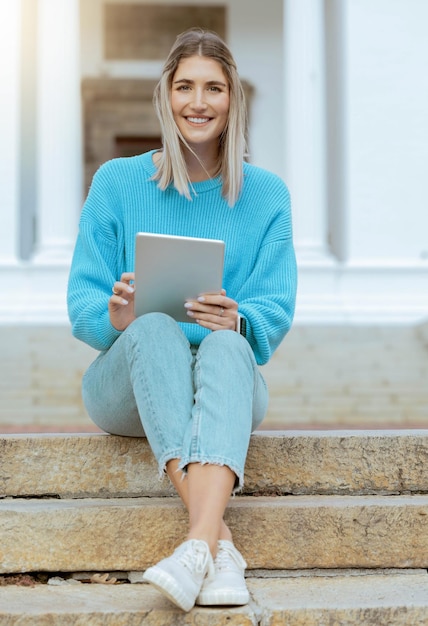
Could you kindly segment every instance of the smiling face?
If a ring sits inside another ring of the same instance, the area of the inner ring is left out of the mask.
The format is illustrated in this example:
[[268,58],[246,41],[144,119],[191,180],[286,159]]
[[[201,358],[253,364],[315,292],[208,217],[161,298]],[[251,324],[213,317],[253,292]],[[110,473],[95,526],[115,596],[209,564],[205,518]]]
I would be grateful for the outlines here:
[[226,125],[228,120],[230,98],[229,97],[229,85],[220,63],[210,58],[201,56],[191,56],[180,61],[173,76],[171,90],[171,106],[174,119],[181,133],[190,146],[196,151],[209,148],[218,148],[218,140]]

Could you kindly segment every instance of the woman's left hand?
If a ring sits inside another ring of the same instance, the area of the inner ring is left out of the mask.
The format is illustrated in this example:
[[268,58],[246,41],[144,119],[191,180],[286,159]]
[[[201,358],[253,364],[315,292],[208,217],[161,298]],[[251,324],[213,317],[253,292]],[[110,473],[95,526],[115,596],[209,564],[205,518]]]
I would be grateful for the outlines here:
[[199,325],[212,331],[223,330],[236,330],[238,314],[238,303],[230,298],[226,297],[226,291],[222,290],[220,294],[211,294],[207,293],[203,294],[196,300],[189,300],[184,305],[187,310],[187,315],[196,321]]

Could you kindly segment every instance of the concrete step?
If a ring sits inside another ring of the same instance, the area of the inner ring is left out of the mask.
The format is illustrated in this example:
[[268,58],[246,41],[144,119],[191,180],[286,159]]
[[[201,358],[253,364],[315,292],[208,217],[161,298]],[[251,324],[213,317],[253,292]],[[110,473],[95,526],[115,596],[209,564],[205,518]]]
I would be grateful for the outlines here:
[[[233,533],[236,545],[246,558],[249,569],[376,568],[428,568],[428,495],[408,496],[245,496],[233,498],[226,512],[226,519]],[[3,499],[0,503],[0,573],[24,572],[117,571],[142,570],[166,556],[185,538],[187,527],[187,513],[177,497],[162,498],[77,499]]]
[[184,613],[175,607],[158,592],[145,584],[97,585],[80,584],[55,587],[44,585],[28,588],[10,586],[0,588],[0,623],[4,626],[50,626],[55,623],[64,626],[196,626],[317,626],[381,626],[425,626],[428,622],[428,574],[419,572],[412,574],[343,575],[331,577],[295,577],[247,580],[252,600],[248,606],[233,608],[221,608],[195,607],[190,613]]
[[[340,494],[344,495],[424,493],[428,491],[428,430],[370,431],[260,431],[252,435],[246,466],[245,494]],[[63,498],[104,497],[167,496],[174,494],[168,480],[159,481],[156,465],[146,440],[98,434],[76,435],[72,434],[46,435],[0,435],[0,496],[57,496]]]

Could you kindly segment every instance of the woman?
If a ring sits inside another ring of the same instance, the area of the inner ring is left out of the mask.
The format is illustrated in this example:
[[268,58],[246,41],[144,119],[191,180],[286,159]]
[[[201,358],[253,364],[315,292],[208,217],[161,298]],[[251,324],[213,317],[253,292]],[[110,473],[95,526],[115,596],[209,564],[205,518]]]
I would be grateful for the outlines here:
[[[177,36],[154,94],[154,104],[161,124],[163,149],[107,162],[96,172],[81,217],[68,288],[68,307],[74,335],[101,352],[83,377],[82,393],[89,415],[98,426],[110,433],[127,436],[146,436],[158,463],[160,473],[168,475],[189,512],[189,530],[186,540],[172,555],[145,571],[145,578],[185,611],[195,605],[244,605],[249,599],[244,577],[246,563],[234,545],[230,531],[223,518],[231,494],[242,487],[245,463],[251,432],[261,423],[267,410],[268,392],[258,366],[267,362],[291,326],[296,295],[296,268],[292,237],[289,194],[285,184],[273,174],[244,162],[246,123],[244,95],[232,55],[222,40],[215,33],[192,29]],[[193,323],[178,323],[163,313],[153,313],[136,318],[133,311],[135,234],[142,231],[219,239],[226,241],[224,288],[220,294],[202,294],[196,300],[182,303]]]

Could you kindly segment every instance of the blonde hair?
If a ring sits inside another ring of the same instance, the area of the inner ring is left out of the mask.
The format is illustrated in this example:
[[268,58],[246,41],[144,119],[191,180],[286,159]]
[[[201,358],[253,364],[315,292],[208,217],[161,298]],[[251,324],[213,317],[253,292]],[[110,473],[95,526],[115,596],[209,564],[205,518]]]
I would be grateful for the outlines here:
[[172,183],[179,193],[191,200],[191,185],[181,145],[183,144],[193,152],[178,129],[173,117],[170,96],[173,78],[179,63],[182,59],[197,55],[213,59],[220,63],[228,82],[230,99],[228,119],[226,126],[219,140],[219,173],[222,179],[222,195],[232,207],[239,197],[243,182],[243,161],[246,151],[247,118],[245,96],[238,74],[236,64],[230,51],[221,38],[214,32],[192,28],[178,35],[163,68],[162,75],[154,91],[153,102],[161,126],[163,149],[154,178],[163,191]]

